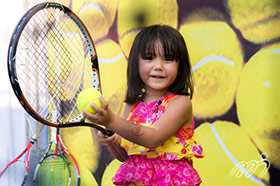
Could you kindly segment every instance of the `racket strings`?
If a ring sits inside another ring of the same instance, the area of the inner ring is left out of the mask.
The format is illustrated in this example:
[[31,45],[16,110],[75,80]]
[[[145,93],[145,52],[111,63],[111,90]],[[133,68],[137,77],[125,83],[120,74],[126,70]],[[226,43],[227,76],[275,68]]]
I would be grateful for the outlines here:
[[[16,67],[19,83],[25,96],[31,107],[45,119],[50,121],[55,113],[58,122],[68,121],[77,117],[80,113],[76,107],[76,99],[79,92],[86,88],[92,87],[92,77],[90,53],[87,42],[78,26],[68,15],[63,14],[57,9],[48,8],[40,11],[35,14],[25,27],[19,41],[16,56]],[[46,114],[45,109],[48,109],[50,113]]]
[[65,158],[64,158],[60,155],[52,154],[54,155],[49,155],[42,160],[37,168],[35,177],[34,181],[35,185],[46,186],[51,186],[49,185],[58,186],[63,186],[68,185],[68,184],[71,180],[71,175],[70,170],[66,162]]

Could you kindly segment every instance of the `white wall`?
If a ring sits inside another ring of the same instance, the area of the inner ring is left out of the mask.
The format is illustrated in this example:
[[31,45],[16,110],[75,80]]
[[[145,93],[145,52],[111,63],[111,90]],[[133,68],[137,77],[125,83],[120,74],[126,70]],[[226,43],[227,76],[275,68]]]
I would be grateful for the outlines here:
[[5,5],[1,5],[0,16],[0,80],[0,141],[0,171],[4,166],[4,165],[14,158],[22,151],[25,146],[26,142],[25,123],[25,114],[22,108],[13,92],[9,81],[7,69],[7,52],[10,38],[14,28],[17,23],[23,14],[23,0],[6,0],[1,2]]

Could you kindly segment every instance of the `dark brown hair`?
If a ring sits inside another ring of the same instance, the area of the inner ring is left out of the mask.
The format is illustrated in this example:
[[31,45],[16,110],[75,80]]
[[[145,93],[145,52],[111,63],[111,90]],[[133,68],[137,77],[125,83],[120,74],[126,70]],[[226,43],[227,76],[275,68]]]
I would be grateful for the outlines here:
[[191,66],[187,49],[184,39],[178,30],[166,25],[154,25],[145,28],[140,31],[137,35],[132,45],[128,59],[127,78],[127,91],[126,95],[125,102],[129,104],[134,104],[136,100],[142,93],[142,89],[144,86],[144,84],[140,77],[139,72],[139,55],[141,55],[144,59],[148,52],[149,53],[156,57],[156,49],[155,45],[159,41],[163,48],[165,58],[172,60],[176,60],[179,64],[178,73],[177,77],[174,82],[170,85],[169,89],[173,94],[187,95],[192,99],[193,91],[193,84],[192,79]]

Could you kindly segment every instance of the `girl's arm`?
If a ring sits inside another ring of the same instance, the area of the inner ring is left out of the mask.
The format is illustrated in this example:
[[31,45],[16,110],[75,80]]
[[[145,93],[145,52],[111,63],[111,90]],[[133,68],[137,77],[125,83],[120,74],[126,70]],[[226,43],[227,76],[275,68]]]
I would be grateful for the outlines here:
[[[107,127],[111,130],[123,137],[132,142],[148,148],[155,148],[162,144],[169,138],[176,133],[179,128],[184,125],[187,126],[191,126],[192,120],[192,105],[190,99],[186,96],[178,96],[168,103],[165,112],[152,128],[139,125],[130,122],[125,119],[121,118],[113,113],[110,109],[107,102],[101,96],[100,99],[103,105],[103,108],[100,108],[94,104],[91,105],[97,112],[97,114],[91,114],[86,111],[83,111],[84,117],[93,122],[98,123]],[[124,115],[129,113],[131,106],[127,106],[124,112]]]

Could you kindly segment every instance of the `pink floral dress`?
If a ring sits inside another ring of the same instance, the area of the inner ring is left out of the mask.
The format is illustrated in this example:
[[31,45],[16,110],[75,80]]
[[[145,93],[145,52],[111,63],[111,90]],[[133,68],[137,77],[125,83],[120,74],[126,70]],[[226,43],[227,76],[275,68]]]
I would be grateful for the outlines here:
[[[123,138],[120,145],[127,150],[128,156],[127,160],[118,170],[113,180],[114,184],[119,185],[128,185],[131,183],[135,182],[144,184],[148,186],[181,186],[186,185],[191,186],[200,185],[201,180],[197,172],[192,165],[192,157],[200,158],[203,157],[201,146],[196,141],[194,135],[194,124],[190,127],[182,127],[170,138],[163,144],[155,149],[150,149],[133,143]],[[152,127],[165,111],[165,108],[169,102],[178,95],[170,94],[154,102],[148,103],[143,102],[139,99],[133,106],[128,117],[128,121],[141,125]]]

